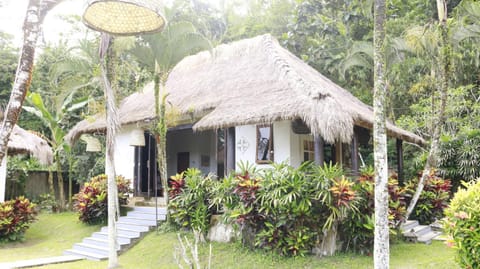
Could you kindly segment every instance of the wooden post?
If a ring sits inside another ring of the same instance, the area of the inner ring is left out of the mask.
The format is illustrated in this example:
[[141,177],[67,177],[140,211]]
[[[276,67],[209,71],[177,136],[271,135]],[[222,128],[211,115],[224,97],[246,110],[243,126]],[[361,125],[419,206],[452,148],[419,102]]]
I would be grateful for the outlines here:
[[351,147],[351,166],[352,174],[355,176],[359,175],[359,171],[358,154],[358,137],[357,133],[354,133],[352,140]]
[[397,165],[398,181],[400,186],[403,186],[404,184],[403,164],[403,140],[399,139],[396,140]]
[[335,145],[335,163],[339,165],[341,168],[343,165],[343,146],[341,142],[336,142]]
[[314,163],[317,165],[322,165],[323,167],[324,161],[324,141],[322,137],[320,135],[316,134],[315,136],[314,134]]
[[235,170],[235,127],[231,127],[227,129],[226,136],[226,158],[225,163],[226,161],[225,168],[225,176],[227,176],[230,172]]

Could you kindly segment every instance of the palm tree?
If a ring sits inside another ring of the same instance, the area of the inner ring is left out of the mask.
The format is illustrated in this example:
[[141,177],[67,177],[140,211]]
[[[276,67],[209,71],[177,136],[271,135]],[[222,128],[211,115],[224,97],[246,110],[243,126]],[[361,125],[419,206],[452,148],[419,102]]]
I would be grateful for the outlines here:
[[373,132],[374,144],[375,184],[375,217],[374,240],[374,267],[377,269],[385,269],[389,268],[389,237],[388,214],[388,174],[387,151],[386,122],[386,110],[385,106],[386,94],[386,74],[385,70],[386,65],[385,42],[386,4],[385,0],[375,0],[374,5],[374,100],[373,104],[374,114],[374,128]]
[[5,111],[5,116],[0,127],[0,164],[6,154],[8,141],[13,129],[18,120],[26,94],[30,86],[30,82],[32,75],[34,56],[35,58],[35,49],[41,26],[46,15],[50,10],[63,0],[30,0],[28,6],[23,28],[24,32],[23,43],[19,63],[17,69],[15,80],[13,84],[11,95]]
[[182,21],[178,22],[170,22],[163,32],[152,35],[143,35],[132,52],[139,60],[146,65],[153,77],[155,85],[154,87],[155,97],[155,113],[157,121],[153,129],[157,144],[157,160],[163,187],[164,187],[164,196],[168,204],[166,156],[166,145],[167,123],[165,116],[166,110],[166,99],[165,84],[169,74],[173,67],[186,56],[193,54],[202,50],[211,49],[211,44],[207,39],[196,31],[195,27],[189,22]]

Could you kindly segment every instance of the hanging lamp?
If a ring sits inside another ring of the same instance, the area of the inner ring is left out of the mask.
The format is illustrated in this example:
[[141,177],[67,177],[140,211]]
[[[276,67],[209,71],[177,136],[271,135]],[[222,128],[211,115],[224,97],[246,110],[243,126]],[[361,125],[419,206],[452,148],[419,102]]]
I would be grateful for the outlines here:
[[101,152],[102,149],[100,141],[96,138],[92,136],[87,135],[83,135],[81,138],[85,143],[86,141],[86,152]]
[[145,141],[144,130],[143,130],[139,128],[135,128],[137,129],[133,129],[130,134],[130,146],[145,146]]
[[163,30],[167,22],[163,13],[163,6],[160,0],[89,0],[83,15],[83,21],[86,26],[94,30],[107,33],[118,36],[127,36],[152,33],[159,32]]

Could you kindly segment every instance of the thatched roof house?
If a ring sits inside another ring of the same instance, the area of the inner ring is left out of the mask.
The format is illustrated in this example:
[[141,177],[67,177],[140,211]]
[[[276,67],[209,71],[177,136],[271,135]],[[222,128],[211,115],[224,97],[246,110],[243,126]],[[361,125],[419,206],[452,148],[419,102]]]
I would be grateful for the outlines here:
[[53,160],[53,153],[51,148],[46,141],[42,138],[33,133],[29,132],[18,126],[15,126],[10,136],[8,144],[8,155],[23,154],[29,154],[38,160],[42,164],[51,164]]
[[[351,142],[355,126],[373,129],[373,112],[370,106],[363,103],[346,90],[340,87],[285,49],[269,34],[218,46],[212,51],[205,51],[185,58],[173,69],[167,81],[168,101],[186,119],[190,119],[194,130],[205,130],[243,125],[271,123],[275,121],[301,119],[310,129],[312,133],[321,135],[326,142]],[[135,93],[123,100],[119,109],[121,124],[146,124],[154,118],[153,84],[149,84],[140,92]],[[68,137],[72,142],[82,134],[105,130],[104,116],[97,116],[92,121],[86,120],[79,123],[69,132]],[[388,123],[387,126],[389,135],[412,143],[421,144],[425,142],[421,137]]]

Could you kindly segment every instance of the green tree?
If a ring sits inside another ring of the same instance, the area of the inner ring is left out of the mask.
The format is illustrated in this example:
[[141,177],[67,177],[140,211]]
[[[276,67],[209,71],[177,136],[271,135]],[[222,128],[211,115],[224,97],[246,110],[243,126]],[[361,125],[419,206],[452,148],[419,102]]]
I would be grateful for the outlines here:
[[164,30],[160,33],[152,35],[146,35],[142,36],[137,45],[132,51],[139,61],[145,64],[153,77],[155,84],[154,88],[155,96],[155,113],[157,121],[153,129],[157,144],[157,158],[165,199],[168,199],[168,193],[166,161],[166,143],[167,123],[165,118],[166,108],[166,100],[167,94],[164,89],[166,81],[170,72],[175,65],[186,56],[190,55],[202,50],[211,49],[211,44],[207,39],[196,31],[195,27],[191,23],[184,21],[177,22],[171,21]]
[[[54,154],[54,160],[57,173],[59,194],[60,206],[62,210],[65,206],[65,201],[63,183],[63,179],[61,161],[61,154],[64,153],[69,161],[69,167],[72,167],[73,157],[71,154],[71,147],[64,139],[66,134],[63,129],[62,122],[68,111],[69,113],[73,112],[85,106],[88,102],[88,100],[84,98],[79,100],[74,100],[74,92],[73,92],[63,100],[59,109],[51,112],[45,105],[41,95],[37,93],[30,93],[27,98],[28,103],[32,105],[32,107],[28,106],[23,107],[26,111],[32,113],[42,121],[48,128],[50,132],[49,141],[52,147]],[[69,174],[69,182],[68,203],[70,207],[72,204],[72,179]]]

